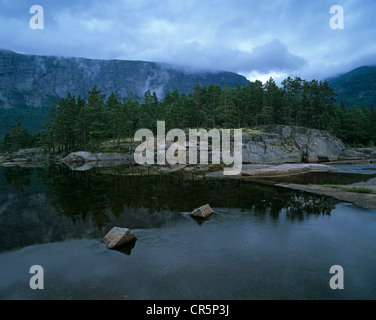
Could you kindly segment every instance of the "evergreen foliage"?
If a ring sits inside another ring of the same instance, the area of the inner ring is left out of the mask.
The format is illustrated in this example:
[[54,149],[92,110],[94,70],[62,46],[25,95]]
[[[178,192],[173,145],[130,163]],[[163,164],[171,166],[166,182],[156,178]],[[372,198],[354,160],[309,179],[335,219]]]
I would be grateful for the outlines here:
[[121,151],[121,140],[133,137],[137,129],[146,128],[156,133],[156,121],[166,121],[166,130],[174,128],[240,128],[277,125],[301,126],[328,131],[352,146],[373,146],[376,141],[376,110],[373,104],[369,109],[365,106],[346,106],[342,100],[340,104],[335,104],[336,94],[327,81],[307,81],[297,77],[293,79],[288,77],[279,88],[271,77],[265,84],[259,81],[251,82],[247,85],[234,88],[224,87],[223,89],[218,85],[201,86],[196,85],[190,94],[181,94],[176,90],[166,94],[163,100],[159,101],[155,92],[146,91],[141,104],[131,96],[122,102],[113,92],[107,97],[96,86],[89,92],[86,102],[80,97],[73,97],[69,92],[65,98],[52,105],[47,115],[43,131],[35,135],[30,134],[26,129],[21,129],[19,124],[13,125],[1,143],[1,151],[11,151],[21,148],[35,146],[43,146],[52,152],[85,150],[90,151],[97,151],[101,142],[111,141],[114,149]]

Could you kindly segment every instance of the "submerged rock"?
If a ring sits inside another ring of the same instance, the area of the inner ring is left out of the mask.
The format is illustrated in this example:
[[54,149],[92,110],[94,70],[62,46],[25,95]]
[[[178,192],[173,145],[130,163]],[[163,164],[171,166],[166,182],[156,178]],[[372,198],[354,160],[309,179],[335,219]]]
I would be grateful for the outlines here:
[[106,234],[102,241],[104,242],[108,249],[115,249],[125,245],[126,244],[136,241],[136,237],[130,230],[126,228],[114,227]]
[[214,213],[213,209],[211,208],[209,204],[205,204],[207,205],[202,206],[199,208],[190,213],[190,215],[194,217],[205,218],[209,217],[210,215]]

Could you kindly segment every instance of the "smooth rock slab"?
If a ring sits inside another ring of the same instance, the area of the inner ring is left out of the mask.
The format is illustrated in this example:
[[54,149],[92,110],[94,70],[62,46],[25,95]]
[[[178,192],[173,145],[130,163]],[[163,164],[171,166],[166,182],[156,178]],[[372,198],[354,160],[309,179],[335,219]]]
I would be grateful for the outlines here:
[[209,217],[210,215],[214,213],[213,209],[209,206],[211,205],[205,204],[207,205],[202,206],[199,208],[190,213],[190,215],[194,217],[205,218]]
[[244,165],[242,169],[241,176],[256,176],[263,177],[289,175],[310,172],[325,172],[337,170],[337,169],[326,165],[318,164],[303,164],[297,163],[299,164],[284,164],[272,166],[266,165],[262,166],[258,165]]
[[102,241],[104,242],[108,249],[114,249],[120,247],[137,239],[135,235],[128,229],[126,228],[114,227],[105,235]]

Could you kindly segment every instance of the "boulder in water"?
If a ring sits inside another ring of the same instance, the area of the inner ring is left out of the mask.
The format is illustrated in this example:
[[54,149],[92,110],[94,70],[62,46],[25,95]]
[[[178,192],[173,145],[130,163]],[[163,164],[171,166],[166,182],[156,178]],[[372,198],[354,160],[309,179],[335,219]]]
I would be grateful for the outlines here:
[[126,228],[114,227],[106,234],[102,241],[105,243],[108,249],[115,249],[134,241],[137,239],[135,235],[128,229]]
[[209,204],[205,204],[207,205],[204,205],[190,213],[191,216],[201,218],[206,218],[210,216],[210,215],[214,213],[213,209],[211,208]]

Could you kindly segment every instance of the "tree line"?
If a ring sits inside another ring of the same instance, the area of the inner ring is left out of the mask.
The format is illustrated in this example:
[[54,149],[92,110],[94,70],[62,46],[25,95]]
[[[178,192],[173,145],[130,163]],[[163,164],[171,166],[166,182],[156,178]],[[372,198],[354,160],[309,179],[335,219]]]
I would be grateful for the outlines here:
[[10,133],[6,134],[1,144],[1,151],[12,151],[23,147],[40,146],[47,148],[52,152],[86,150],[95,152],[103,141],[112,141],[113,148],[121,151],[121,141],[125,138],[132,138],[138,129],[146,128],[156,132],[157,121],[165,121],[167,129],[178,128],[182,129],[193,128],[239,128],[280,125],[300,126],[328,131],[351,146],[372,146],[376,140],[376,133],[374,129],[376,121],[376,111],[373,105],[369,108],[365,106],[345,106],[343,102],[336,104],[336,94],[326,81],[306,81],[298,77],[292,78],[288,77],[278,87],[272,77],[264,84],[257,80],[244,86],[237,85],[235,89],[227,87],[222,88],[218,85],[201,86],[196,85],[190,94],[180,93],[176,90],[165,95],[160,101],[155,92],[146,91],[141,102],[137,101],[132,95],[127,99],[121,100],[112,92],[108,97],[96,86],[90,91],[86,100],[67,93],[66,97],[54,103],[46,116],[43,131],[35,135],[29,134],[26,129],[21,129],[19,124],[13,126]]

